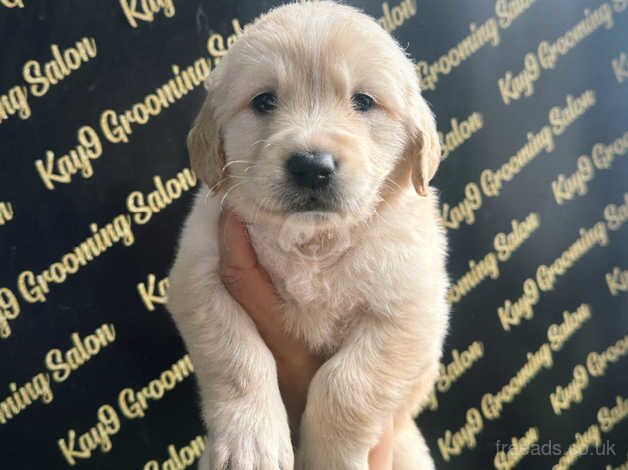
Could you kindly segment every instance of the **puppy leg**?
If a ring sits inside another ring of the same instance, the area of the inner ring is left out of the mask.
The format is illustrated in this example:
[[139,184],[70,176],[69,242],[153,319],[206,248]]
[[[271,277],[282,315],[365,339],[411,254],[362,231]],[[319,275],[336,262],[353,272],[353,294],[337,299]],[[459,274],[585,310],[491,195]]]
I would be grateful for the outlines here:
[[327,361],[317,372],[310,385],[306,409],[302,417],[301,442],[297,457],[297,469],[302,470],[368,470],[368,452],[377,442],[386,421],[398,408],[401,402],[413,389],[416,381],[427,381],[425,374],[431,375],[433,358],[438,357],[440,344],[433,340],[434,336],[417,334],[409,324],[401,321],[393,324],[366,312],[354,326],[338,352]]
[[198,268],[199,277],[195,279],[191,270],[184,275],[174,267],[169,295],[169,306],[185,342],[194,364],[202,403],[203,417],[208,429],[207,451],[202,460],[202,470],[221,470],[228,467],[233,470],[293,470],[293,456],[287,416],[279,391],[274,359],[248,316],[230,296],[215,274]]
[[434,470],[435,467],[428,448],[422,436],[413,419],[409,415],[395,420],[394,450],[393,465],[393,470]]

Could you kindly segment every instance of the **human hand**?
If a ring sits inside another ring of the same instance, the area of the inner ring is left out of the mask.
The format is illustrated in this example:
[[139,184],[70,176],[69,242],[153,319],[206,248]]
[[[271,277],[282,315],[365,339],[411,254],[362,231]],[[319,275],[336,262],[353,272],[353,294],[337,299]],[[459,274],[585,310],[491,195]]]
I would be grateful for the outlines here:
[[[220,266],[220,276],[227,290],[253,320],[261,336],[274,356],[277,366],[279,386],[290,421],[291,428],[294,434],[299,428],[299,423],[306,403],[309,384],[319,367],[325,362],[325,358],[311,352],[304,343],[286,334],[283,329],[281,313],[282,303],[272,284],[270,277],[259,264],[245,227],[233,212],[226,210],[221,215],[219,226]],[[391,417],[379,442],[371,451],[369,457],[370,470],[391,470],[393,455],[393,421]]]

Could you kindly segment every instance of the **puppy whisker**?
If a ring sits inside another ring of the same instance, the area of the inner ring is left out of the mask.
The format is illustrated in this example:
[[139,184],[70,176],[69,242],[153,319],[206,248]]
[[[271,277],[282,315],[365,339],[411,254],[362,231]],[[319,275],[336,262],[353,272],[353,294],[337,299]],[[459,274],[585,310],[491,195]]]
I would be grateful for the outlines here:
[[234,175],[227,175],[226,178],[234,179],[249,180],[254,180],[256,179],[265,180],[266,178],[259,176],[248,175],[244,176]]
[[260,139],[252,143],[250,147],[254,147],[258,145],[263,143],[265,144],[265,148],[268,148],[268,139],[264,138],[265,139]]
[[235,189],[245,183],[246,182],[242,181],[233,185],[223,196],[220,202],[220,205],[221,209],[224,209],[224,203],[230,193]]
[[204,199],[204,203],[207,205],[209,198],[211,195],[212,191],[209,187],[205,195]]
[[208,195],[207,193],[206,200],[214,191],[223,181],[223,180],[224,179],[220,178],[219,179],[214,185],[209,188],[208,189]]
[[227,163],[222,167],[222,171],[226,170],[228,167],[234,164],[256,164],[252,161],[248,160],[233,160]]
[[265,205],[269,200],[270,202],[270,197],[265,197],[257,204],[256,205],[256,209],[252,219],[252,223],[255,224],[257,220],[257,218],[260,213],[261,209],[265,207]]

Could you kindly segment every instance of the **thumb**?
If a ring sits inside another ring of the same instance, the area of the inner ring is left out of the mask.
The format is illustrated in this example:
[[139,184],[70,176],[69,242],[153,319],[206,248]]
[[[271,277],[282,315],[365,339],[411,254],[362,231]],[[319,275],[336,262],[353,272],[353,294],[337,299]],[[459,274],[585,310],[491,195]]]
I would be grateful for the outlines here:
[[244,309],[254,321],[260,329],[270,328],[275,322],[273,314],[281,303],[269,276],[259,264],[246,229],[237,215],[231,211],[225,210],[221,215],[219,223],[220,273],[221,280],[230,294]]
[[240,270],[247,270],[254,269],[257,265],[257,257],[250,243],[248,232],[237,215],[230,210],[226,209],[221,213],[219,224],[219,238],[220,258],[221,268]]

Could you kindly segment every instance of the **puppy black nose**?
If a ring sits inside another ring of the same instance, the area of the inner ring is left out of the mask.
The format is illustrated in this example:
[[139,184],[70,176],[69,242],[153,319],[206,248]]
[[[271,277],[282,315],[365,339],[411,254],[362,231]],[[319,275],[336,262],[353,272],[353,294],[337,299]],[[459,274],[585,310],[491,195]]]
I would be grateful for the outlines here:
[[294,181],[299,186],[314,189],[322,189],[329,185],[332,179],[336,169],[336,162],[332,155],[327,153],[311,152],[299,152],[291,155],[286,162],[286,168]]

